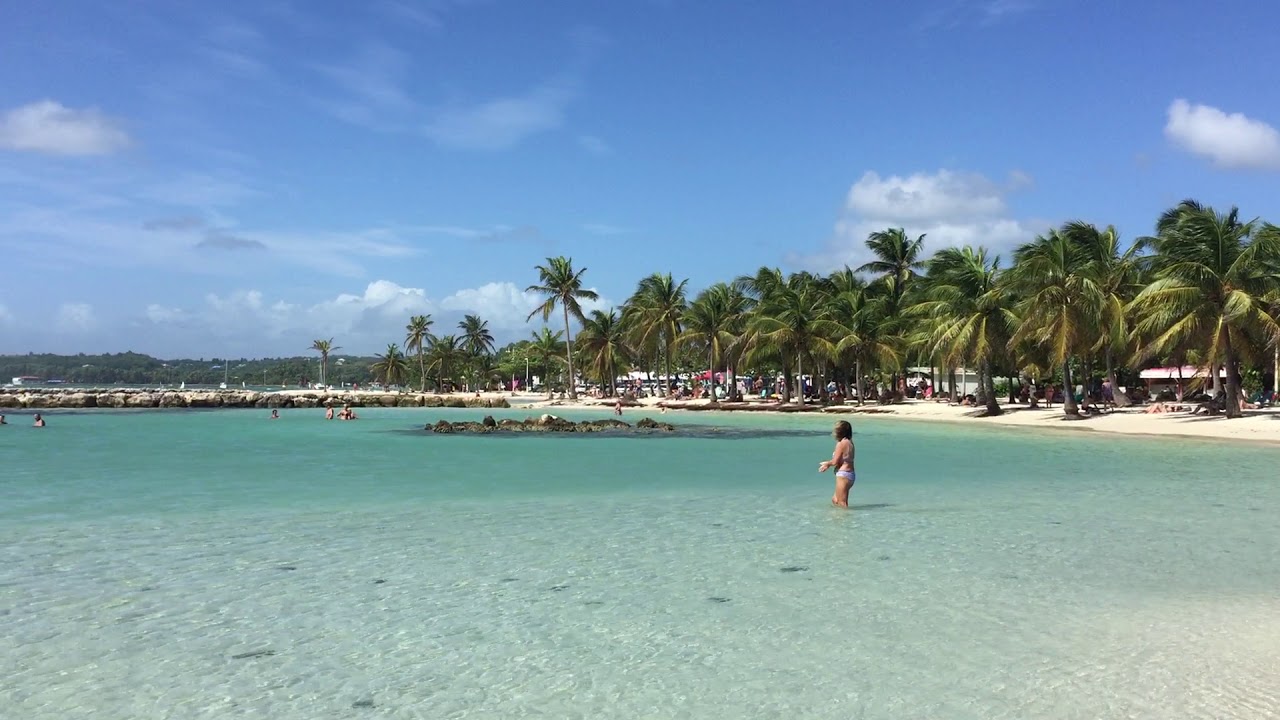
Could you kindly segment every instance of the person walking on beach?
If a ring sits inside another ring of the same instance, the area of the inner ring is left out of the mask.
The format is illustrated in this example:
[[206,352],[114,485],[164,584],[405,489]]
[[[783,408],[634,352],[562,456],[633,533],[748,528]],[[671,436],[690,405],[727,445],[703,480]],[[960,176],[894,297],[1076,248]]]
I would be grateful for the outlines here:
[[855,480],[854,458],[855,450],[852,438],[852,429],[850,423],[846,421],[840,421],[835,424],[833,433],[836,443],[831,460],[820,462],[819,467],[819,472],[824,472],[830,468],[835,468],[835,492],[831,500],[834,506],[848,508],[848,497]]

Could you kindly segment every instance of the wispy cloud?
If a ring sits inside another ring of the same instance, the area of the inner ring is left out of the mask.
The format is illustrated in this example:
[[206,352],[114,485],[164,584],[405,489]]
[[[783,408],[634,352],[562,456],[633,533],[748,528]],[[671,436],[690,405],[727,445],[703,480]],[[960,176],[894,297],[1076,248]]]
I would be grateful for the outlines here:
[[9,111],[0,117],[0,148],[60,155],[77,156],[107,155],[127,147],[132,142],[117,121],[105,115],[95,108],[72,109],[52,100],[42,100]]
[[266,245],[260,241],[241,237],[222,231],[210,231],[205,236],[195,247],[199,249],[232,250],[266,250]]
[[408,55],[388,44],[375,41],[366,45],[354,56],[344,62],[320,65],[315,68],[334,85],[339,92],[338,97],[321,100],[320,104],[328,112],[344,122],[376,130],[399,131],[409,128],[411,118],[422,112],[404,87],[408,66]]
[[609,224],[599,223],[586,223],[581,226],[584,231],[591,234],[601,236],[615,236],[633,233],[634,229]]
[[562,79],[539,85],[520,95],[497,98],[470,105],[455,106],[438,112],[423,128],[423,134],[443,147],[480,150],[499,150],[509,148],[534,135],[558,128],[563,124],[566,107],[575,95],[574,84]]
[[582,149],[591,154],[599,157],[613,155],[613,149],[610,145],[600,138],[592,135],[583,135],[578,137],[578,144]]
[[993,25],[1032,10],[1040,0],[937,0],[924,9],[916,25],[917,29],[923,31],[939,28],[954,28],[966,25]]

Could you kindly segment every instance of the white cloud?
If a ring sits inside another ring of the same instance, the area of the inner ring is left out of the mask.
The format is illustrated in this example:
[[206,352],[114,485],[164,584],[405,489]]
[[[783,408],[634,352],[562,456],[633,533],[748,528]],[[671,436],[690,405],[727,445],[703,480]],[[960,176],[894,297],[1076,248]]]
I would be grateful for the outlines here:
[[535,134],[557,128],[563,123],[565,108],[574,95],[568,83],[547,83],[519,96],[500,98],[467,107],[456,107],[442,111],[423,128],[424,135],[441,146],[464,149],[497,150],[509,148]]
[[65,332],[83,332],[91,329],[96,325],[93,309],[88,303],[64,303],[59,309],[55,319],[55,323],[58,329]]
[[8,326],[13,324],[15,319],[8,307],[0,303],[0,326]]
[[[425,289],[402,286],[390,280],[375,280],[359,293],[344,293],[311,305],[269,299],[258,290],[240,290],[226,294],[207,294],[203,306],[188,310],[156,304],[148,305],[144,314],[150,325],[164,328],[171,341],[212,350],[243,352],[254,356],[266,353],[300,354],[313,337],[336,337],[336,343],[352,353],[367,353],[385,347],[386,342],[402,342],[410,315],[432,314],[435,335],[457,334],[457,324],[464,314],[476,314],[486,321],[500,344],[525,337],[541,323],[539,318],[527,322],[526,318],[541,302],[541,296],[522,290],[511,282],[494,282],[475,288],[461,290],[437,300],[430,299]],[[585,312],[611,307],[611,301],[603,299],[582,304]],[[550,321],[553,328],[561,321],[558,314]],[[189,333],[190,337],[178,336],[179,332]]]
[[150,304],[146,309],[146,316],[151,322],[159,324],[166,323],[180,322],[186,318],[186,314],[182,309],[173,307],[167,307],[157,304]]
[[849,190],[842,215],[836,223],[833,236],[824,250],[814,255],[792,255],[791,262],[825,272],[847,264],[856,268],[872,258],[864,243],[870,233],[900,226],[912,237],[926,233],[926,256],[941,246],[981,245],[1004,256],[1018,244],[1032,238],[1041,224],[1011,218],[1006,201],[1008,193],[1031,185],[1031,177],[1020,171],[1013,172],[1004,186],[976,173],[959,173],[943,169],[936,172],[883,177],[874,172],[866,172]]
[[1168,109],[1168,118],[1164,131],[1167,138],[1177,146],[1193,154],[1209,159],[1215,166],[1226,169],[1253,169],[1280,170],[1280,131],[1265,122],[1250,118],[1240,113],[1228,114],[1212,106],[1197,104],[1193,105],[1182,99],[1176,99]]
[[109,154],[130,145],[130,139],[115,121],[94,108],[76,110],[51,100],[44,100],[10,110],[0,117],[0,147],[15,150],[74,156]]

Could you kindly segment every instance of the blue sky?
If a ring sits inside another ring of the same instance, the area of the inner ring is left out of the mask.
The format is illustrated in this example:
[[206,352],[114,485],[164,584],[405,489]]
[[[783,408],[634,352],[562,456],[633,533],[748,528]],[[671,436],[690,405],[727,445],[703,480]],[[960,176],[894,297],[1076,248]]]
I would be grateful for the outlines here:
[[147,352],[168,357],[301,355],[313,338],[333,336],[349,352],[372,353],[401,338],[409,314],[431,312],[443,334],[467,311],[487,319],[501,342],[526,337],[535,265],[550,255],[570,255],[607,306],[623,302],[643,274],[669,270],[695,290],[765,265],[823,271],[864,261],[866,233],[893,225],[928,234],[927,247],[979,243],[1002,252],[1067,218],[1117,225],[1128,239],[1149,232],[1157,214],[1186,196],[1279,221],[1280,97],[1273,89],[1280,51],[1271,37],[1280,9],[1247,2],[1100,3],[1064,0],[924,0],[896,3],[591,2],[451,0],[342,2],[92,3],[51,0],[7,9],[0,73],[0,352]]

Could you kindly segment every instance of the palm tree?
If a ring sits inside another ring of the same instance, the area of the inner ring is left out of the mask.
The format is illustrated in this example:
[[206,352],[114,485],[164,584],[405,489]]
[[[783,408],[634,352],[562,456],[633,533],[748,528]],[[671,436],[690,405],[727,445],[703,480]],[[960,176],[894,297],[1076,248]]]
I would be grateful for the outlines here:
[[321,372],[320,385],[327,387],[327,364],[329,356],[332,352],[341,348],[333,345],[333,337],[327,340],[321,339],[315,339],[309,349],[321,353]]
[[1051,364],[1062,367],[1064,411],[1069,417],[1078,415],[1070,362],[1075,355],[1097,344],[1095,335],[1103,313],[1104,298],[1099,286],[1087,269],[1089,259],[1079,245],[1057,230],[1050,230],[1047,234],[1017,248],[1010,279],[1022,300],[1018,313],[1024,321],[1009,342],[1011,347],[1028,341],[1045,349]]
[[405,349],[410,352],[416,352],[420,366],[421,382],[420,391],[425,393],[426,377],[425,351],[432,338],[430,331],[433,321],[430,314],[412,316],[406,328]]
[[892,309],[901,310],[904,296],[912,281],[919,277],[917,271],[925,267],[925,262],[921,257],[925,235],[921,235],[912,241],[903,228],[891,228],[886,230],[871,233],[866,240],[866,245],[872,252],[876,259],[868,262],[857,268],[856,272],[876,274],[891,292],[894,300]]
[[474,315],[467,314],[457,325],[462,332],[461,338],[462,344],[473,363],[483,356],[487,355],[493,351],[494,345],[494,339],[487,326],[487,322]]
[[[925,263],[922,257],[925,235],[920,235],[912,241],[903,228],[891,228],[883,231],[870,233],[865,244],[875,258],[859,267],[856,272],[876,275],[875,290],[884,293],[888,301],[883,305],[884,321],[900,325],[904,320],[908,303],[907,298],[919,277],[918,270],[924,269]],[[892,377],[895,393],[897,390],[896,367]],[[906,329],[894,327],[895,331],[902,332]]]
[[1157,235],[1149,240],[1155,251],[1152,261],[1155,279],[1130,303],[1138,318],[1134,333],[1150,339],[1140,355],[1148,357],[1162,351],[1180,349],[1192,344],[1201,346],[1213,377],[1221,366],[1226,368],[1226,417],[1241,416],[1237,362],[1254,354],[1265,337],[1273,341],[1280,336],[1280,327],[1269,311],[1265,298],[1276,292],[1280,258],[1280,227],[1255,221],[1241,222],[1237,207],[1223,214],[1189,199],[1164,213],[1157,223]]
[[628,328],[634,345],[639,348],[656,348],[665,360],[665,369],[668,385],[672,377],[672,357],[676,340],[682,330],[681,321],[686,305],[686,293],[687,279],[676,283],[671,274],[654,273],[640,281],[635,291],[624,307],[623,322]]
[[611,309],[606,313],[600,310],[594,310],[583,320],[583,327],[577,339],[579,351],[589,356],[588,366],[590,374],[599,380],[610,396],[617,395],[616,379],[621,366],[625,363],[628,354],[623,327],[615,310]]
[[376,356],[376,361],[369,367],[376,379],[381,379],[385,387],[402,384],[408,372],[408,365],[398,346],[393,343],[388,345],[386,352]]
[[[685,328],[678,339],[687,345],[703,347],[706,351],[712,390],[709,401],[714,404],[718,401],[714,391],[716,370],[720,368],[726,351],[735,341],[734,329],[742,315],[745,302],[743,294],[724,283],[718,283],[701,292],[689,306],[683,317]],[[734,377],[729,377],[730,388],[735,385]]]
[[565,344],[561,339],[562,334],[558,331],[553,333],[545,325],[537,332],[533,333],[531,342],[528,348],[531,358],[537,361],[542,371],[543,381],[548,390],[548,401],[554,397],[554,386],[550,380],[552,366],[565,351]]
[[429,351],[430,360],[427,367],[436,369],[436,378],[437,388],[443,391],[447,379],[452,388],[453,382],[452,373],[458,363],[466,357],[458,336],[449,335],[439,337],[431,337]]
[[576,400],[576,383],[572,353],[572,339],[569,322],[570,316],[580,321],[584,318],[580,300],[598,300],[597,292],[582,288],[582,277],[587,268],[574,272],[571,258],[559,257],[547,258],[547,264],[535,266],[539,273],[540,284],[529,286],[525,292],[537,292],[546,296],[543,304],[528,315],[527,321],[541,313],[544,323],[548,320],[558,303],[563,310],[566,340],[565,345],[568,367],[568,391],[570,399]]
[[1115,371],[1115,356],[1126,351],[1129,345],[1130,325],[1127,306],[1141,289],[1141,259],[1142,243],[1134,243],[1127,249],[1121,250],[1119,233],[1113,225],[1101,230],[1091,224],[1075,221],[1065,225],[1061,232],[1082,251],[1085,261],[1083,271],[1098,287],[1102,301],[1098,345],[1089,350],[1102,352],[1106,370],[1106,377],[1111,388],[1117,405],[1126,406],[1131,403],[1127,395],[1118,389]]
[[929,355],[943,357],[952,365],[973,359],[978,363],[987,415],[998,415],[1002,413],[994,387],[994,360],[1006,351],[1018,324],[1012,297],[1000,279],[999,257],[988,259],[986,248],[946,248],[937,252],[928,263],[929,285],[925,300],[912,308],[911,312],[926,318],[925,345]]
[[[798,402],[804,405],[803,380],[804,360],[820,361],[834,356],[836,346],[830,339],[839,329],[831,320],[828,308],[824,305],[821,290],[815,278],[805,273],[790,275],[785,286],[776,289],[761,298],[749,323],[748,338],[750,355],[756,357],[772,355],[784,359],[784,369],[791,359],[795,360]],[[784,393],[784,402],[788,401],[789,387]]]
[[854,369],[853,384],[857,392],[859,405],[864,403],[863,363],[878,367],[899,367],[902,361],[902,352],[906,345],[906,339],[894,331],[890,324],[883,321],[887,300],[882,297],[874,297],[861,282],[841,271],[829,279],[833,292],[827,303],[827,311],[833,325],[832,339],[835,343],[835,359],[846,368],[852,365]]

